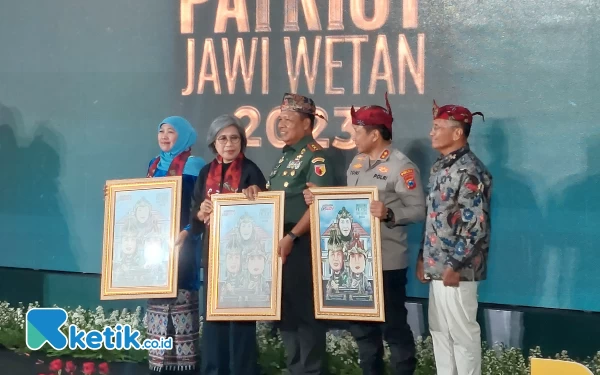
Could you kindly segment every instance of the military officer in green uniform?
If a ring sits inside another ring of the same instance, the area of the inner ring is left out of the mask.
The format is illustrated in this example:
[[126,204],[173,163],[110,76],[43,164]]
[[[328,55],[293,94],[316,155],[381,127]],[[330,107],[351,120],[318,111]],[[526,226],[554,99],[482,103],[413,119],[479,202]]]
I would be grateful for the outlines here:
[[[304,200],[303,191],[309,183],[319,186],[334,186],[334,176],[331,162],[324,154],[322,148],[315,140],[312,135],[315,122],[316,108],[313,100],[300,95],[285,93],[277,125],[281,139],[284,143],[283,154],[274,167],[268,179],[267,189],[273,191],[285,191],[284,216],[284,226],[285,234],[279,243],[279,254],[283,261],[282,310],[281,320],[278,324],[287,355],[287,368],[290,374],[321,374],[326,373],[325,357],[326,353],[326,324],[314,318],[314,313],[309,212]],[[254,185],[242,191],[251,200],[255,198],[260,189]]]

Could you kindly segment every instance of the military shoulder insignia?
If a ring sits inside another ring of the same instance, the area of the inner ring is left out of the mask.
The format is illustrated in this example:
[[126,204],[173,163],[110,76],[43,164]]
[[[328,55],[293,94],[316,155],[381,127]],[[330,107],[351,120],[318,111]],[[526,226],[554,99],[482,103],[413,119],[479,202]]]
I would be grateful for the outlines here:
[[308,147],[313,151],[323,150],[322,149],[322,148],[319,144],[315,142],[312,142],[308,144]]
[[379,158],[382,159],[386,159],[389,155],[390,154],[388,150],[387,149],[383,151]]
[[312,159],[311,163],[319,163],[317,162],[324,163],[325,161],[325,159],[321,157],[316,157]]
[[325,175],[326,171],[326,165],[324,164],[318,164],[314,166],[314,171],[317,176],[321,177]]
[[412,190],[416,188],[416,184],[414,172],[414,169],[410,168],[403,171],[400,174],[404,181],[407,188],[407,189]]

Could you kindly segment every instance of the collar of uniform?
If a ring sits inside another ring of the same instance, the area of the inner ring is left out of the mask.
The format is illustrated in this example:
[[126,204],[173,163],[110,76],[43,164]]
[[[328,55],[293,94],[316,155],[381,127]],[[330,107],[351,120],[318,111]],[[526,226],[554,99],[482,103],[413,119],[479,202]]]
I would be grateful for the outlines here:
[[468,153],[470,151],[470,147],[468,143],[465,146],[444,156],[440,156],[437,163],[435,164],[439,164],[441,168],[446,168],[452,165],[464,155]]
[[389,158],[391,154],[389,147],[383,150],[379,157],[379,160],[383,161],[387,161]]
[[300,139],[299,141],[292,145],[285,145],[282,150],[284,153],[288,151],[292,150],[296,151],[302,148],[307,146],[309,143],[313,141],[313,139],[312,135],[307,135]]

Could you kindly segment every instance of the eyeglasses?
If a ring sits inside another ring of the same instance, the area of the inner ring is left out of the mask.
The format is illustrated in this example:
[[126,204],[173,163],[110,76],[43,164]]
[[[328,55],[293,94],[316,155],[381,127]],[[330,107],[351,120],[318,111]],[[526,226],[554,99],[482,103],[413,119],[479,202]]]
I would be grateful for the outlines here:
[[434,132],[437,132],[443,129],[454,129],[459,127],[461,126],[455,125],[442,126],[436,125],[432,125],[434,126],[430,129]]
[[219,137],[216,140],[219,144],[224,145],[226,145],[229,140],[232,144],[237,144],[241,141],[241,137],[238,135],[233,135],[229,137],[228,137],[224,135]]

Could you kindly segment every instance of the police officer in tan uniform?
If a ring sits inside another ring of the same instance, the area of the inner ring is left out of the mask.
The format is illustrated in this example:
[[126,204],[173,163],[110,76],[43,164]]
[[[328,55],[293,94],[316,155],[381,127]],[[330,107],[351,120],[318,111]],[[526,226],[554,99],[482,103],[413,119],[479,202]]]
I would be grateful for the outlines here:
[[[283,263],[282,278],[282,301],[281,320],[278,324],[286,353],[288,374],[326,374],[326,326],[324,322],[316,320],[314,316],[310,229],[310,215],[303,196],[303,191],[309,183],[318,186],[331,186],[335,183],[332,163],[312,136],[315,122],[316,106],[312,99],[300,95],[287,93],[283,97],[278,125],[280,136],[285,145],[282,150],[283,154],[274,167],[268,179],[267,189],[273,191],[285,191],[284,212],[284,236],[279,243],[279,253]],[[242,191],[249,199],[253,199],[260,189],[254,185]]]
[[[397,375],[414,374],[416,366],[415,349],[413,334],[407,322],[407,311],[405,307],[408,258],[407,251],[407,234],[406,225],[425,220],[425,199],[418,168],[410,159],[392,146],[392,112],[386,95],[386,108],[374,105],[361,107],[356,112],[352,106],[351,113],[355,133],[353,138],[359,153],[353,160],[347,172],[347,186],[378,186],[380,201],[371,203],[370,213],[381,220],[381,238],[383,273],[383,287],[386,319],[385,324],[356,322],[350,323],[350,330],[357,342],[359,349],[360,363],[364,374],[385,374],[383,358],[384,351],[383,338],[387,341],[391,351],[391,359],[392,373]],[[307,189],[304,193],[307,204],[313,203],[312,193]]]

